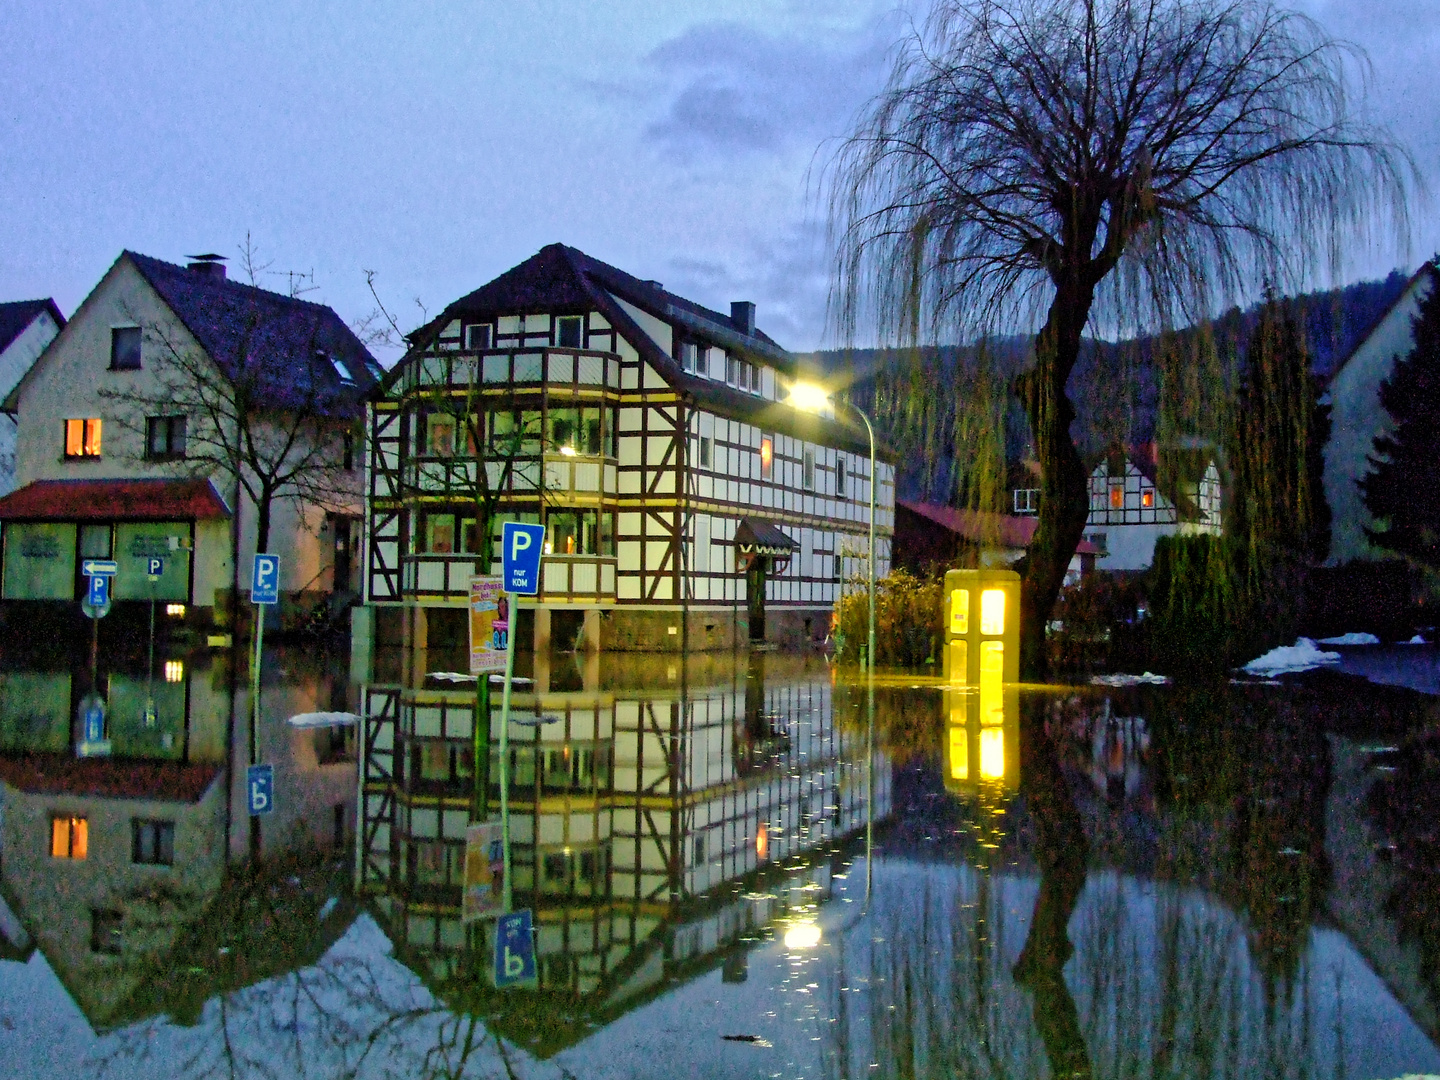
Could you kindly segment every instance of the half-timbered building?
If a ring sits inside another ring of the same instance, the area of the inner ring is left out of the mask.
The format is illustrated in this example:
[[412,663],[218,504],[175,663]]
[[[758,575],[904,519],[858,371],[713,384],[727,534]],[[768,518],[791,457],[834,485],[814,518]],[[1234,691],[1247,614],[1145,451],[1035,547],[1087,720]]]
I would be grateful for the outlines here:
[[1090,511],[1084,536],[1103,561],[1100,566],[1107,571],[1145,570],[1152,564],[1157,539],[1166,535],[1220,534],[1222,530],[1222,482],[1214,457],[1204,449],[1172,451],[1172,478],[1161,476],[1153,446],[1110,455],[1098,463],[1090,477]]
[[[548,529],[535,631],[536,640],[576,641],[607,649],[719,649],[744,638],[822,637],[842,582],[865,573],[871,475],[868,441],[858,426],[797,410],[786,398],[798,374],[795,358],[756,328],[754,304],[735,303],[727,317],[557,243],[456,302],[411,337],[411,348],[372,402],[369,447],[366,598],[380,620],[409,626],[413,642],[424,643],[429,625],[463,609],[471,575],[499,571],[499,545],[487,543],[475,524],[484,520],[497,540],[504,520],[542,522]],[[893,461],[883,457],[877,466],[877,573],[887,570],[893,515]]]

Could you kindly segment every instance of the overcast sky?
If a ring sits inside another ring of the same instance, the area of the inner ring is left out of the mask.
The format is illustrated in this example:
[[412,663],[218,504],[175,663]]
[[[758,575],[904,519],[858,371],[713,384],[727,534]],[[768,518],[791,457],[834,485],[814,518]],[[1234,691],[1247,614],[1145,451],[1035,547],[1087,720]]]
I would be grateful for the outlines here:
[[[402,3],[251,0],[247,4],[11,1],[5,5],[7,59],[0,72],[0,300],[52,295],[68,316],[124,247],[174,261],[208,250],[234,257],[247,231],[275,274],[263,284],[284,290],[286,270],[314,271],[315,293],[353,324],[372,308],[362,274],[368,268],[407,328],[421,320],[417,297],[433,312],[552,242],[561,241],[722,311],[735,298],[756,301],[760,325],[790,349],[825,345],[826,264],[817,207],[807,195],[807,174],[824,139],[840,134],[884,78],[886,51],[905,25],[893,4],[854,0],[551,0]],[[1366,47],[1375,66],[1372,106],[1410,146],[1438,192],[1440,152],[1433,73],[1440,64],[1440,0],[1309,0],[1303,5],[1334,32]],[[1410,263],[1440,248],[1433,209],[1421,207]],[[1398,260],[1393,252],[1359,252],[1346,277],[1380,275]]]

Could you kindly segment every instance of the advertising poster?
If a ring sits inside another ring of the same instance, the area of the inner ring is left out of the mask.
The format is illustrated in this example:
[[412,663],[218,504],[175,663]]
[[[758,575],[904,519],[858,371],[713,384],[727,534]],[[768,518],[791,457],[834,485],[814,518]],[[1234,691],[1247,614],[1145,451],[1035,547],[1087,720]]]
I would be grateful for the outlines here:
[[462,902],[462,922],[472,922],[497,917],[503,913],[503,853],[501,824],[499,820],[471,824],[467,827]]
[[472,577],[470,583],[469,616],[470,674],[504,670],[508,640],[508,602],[499,577]]

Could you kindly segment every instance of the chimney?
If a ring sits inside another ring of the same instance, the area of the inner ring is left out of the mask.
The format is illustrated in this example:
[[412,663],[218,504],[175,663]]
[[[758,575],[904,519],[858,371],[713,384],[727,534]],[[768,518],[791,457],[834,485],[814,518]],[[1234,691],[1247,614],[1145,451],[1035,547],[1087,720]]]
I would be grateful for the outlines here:
[[736,301],[731,303],[731,320],[737,330],[748,336],[753,336],[755,332],[755,303],[747,301]]
[[190,261],[187,265],[187,269],[202,276],[218,280],[226,280],[225,257],[214,253],[205,254],[186,256]]

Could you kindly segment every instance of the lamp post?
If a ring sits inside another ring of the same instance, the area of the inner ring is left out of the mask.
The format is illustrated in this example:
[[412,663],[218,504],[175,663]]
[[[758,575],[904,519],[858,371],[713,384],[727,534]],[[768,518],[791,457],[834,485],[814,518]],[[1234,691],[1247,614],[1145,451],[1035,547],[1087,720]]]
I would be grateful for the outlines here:
[[[868,551],[868,631],[865,666],[867,677],[866,803],[866,885],[864,910],[868,911],[871,896],[873,875],[874,761],[874,671],[876,651],[876,582],[875,533],[877,474],[873,425],[865,412],[851,402],[844,402],[864,422],[869,440],[870,462]],[[807,383],[795,383],[790,390],[790,401],[796,408],[817,415],[827,406],[834,407],[829,395],[822,387]]]

